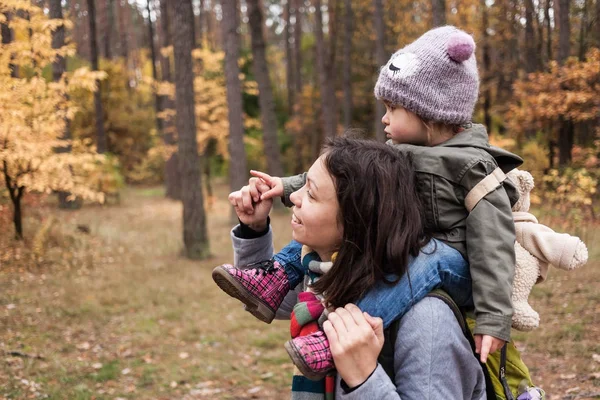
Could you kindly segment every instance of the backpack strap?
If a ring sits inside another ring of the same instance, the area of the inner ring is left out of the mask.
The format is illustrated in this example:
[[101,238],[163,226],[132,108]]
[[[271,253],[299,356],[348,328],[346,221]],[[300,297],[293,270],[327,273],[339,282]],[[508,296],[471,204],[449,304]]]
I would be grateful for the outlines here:
[[497,167],[494,171],[479,182],[469,191],[465,198],[465,206],[469,213],[487,194],[488,194],[497,189],[507,178],[507,177],[500,167]]
[[395,377],[394,359],[395,357],[395,346],[398,332],[400,324],[400,317],[399,319],[394,320],[390,326],[384,330],[384,343],[381,351],[378,357],[378,361],[386,373],[394,383]]

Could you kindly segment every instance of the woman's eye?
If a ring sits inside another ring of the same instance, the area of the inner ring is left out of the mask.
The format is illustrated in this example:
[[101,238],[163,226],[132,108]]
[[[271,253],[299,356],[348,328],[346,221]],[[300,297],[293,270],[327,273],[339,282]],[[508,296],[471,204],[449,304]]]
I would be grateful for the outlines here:
[[314,199],[314,198],[311,193],[310,190],[307,190],[307,194],[309,198]]

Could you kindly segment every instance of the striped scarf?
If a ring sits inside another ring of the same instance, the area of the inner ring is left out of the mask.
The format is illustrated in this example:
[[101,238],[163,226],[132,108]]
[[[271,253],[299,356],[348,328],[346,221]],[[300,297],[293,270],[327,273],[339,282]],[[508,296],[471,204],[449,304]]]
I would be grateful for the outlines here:
[[[326,311],[322,303],[322,298],[311,291],[308,284],[315,282],[323,274],[329,271],[334,262],[322,262],[315,251],[304,245],[302,251],[302,263],[308,272],[305,278],[304,286],[307,291],[299,293],[297,305],[295,305],[291,315],[290,329],[292,338],[311,334],[321,329],[320,324],[326,316]],[[297,368],[294,369],[291,398],[293,400],[334,400],[335,394],[335,386],[336,374],[330,375],[319,381],[313,381],[303,376]],[[331,259],[335,259],[335,253]]]

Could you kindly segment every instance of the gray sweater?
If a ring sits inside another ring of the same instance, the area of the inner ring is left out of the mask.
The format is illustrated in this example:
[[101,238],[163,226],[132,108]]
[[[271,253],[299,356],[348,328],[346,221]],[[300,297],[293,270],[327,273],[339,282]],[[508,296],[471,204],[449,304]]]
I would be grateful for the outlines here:
[[[482,400],[486,399],[484,375],[454,315],[448,306],[441,300],[429,297],[422,300],[410,309],[401,319],[395,349],[395,378],[393,383],[380,364],[366,382],[357,389],[346,394],[340,385],[339,375],[336,387],[336,399],[355,400],[390,400],[394,399],[445,400]],[[237,267],[271,258],[273,253],[272,231],[261,237],[253,239],[244,239],[235,235],[239,231],[237,227],[232,230],[231,236],[234,250],[234,262]],[[277,313],[276,318],[289,319],[292,310],[297,301],[297,294],[303,289],[301,284],[296,289],[289,292]]]

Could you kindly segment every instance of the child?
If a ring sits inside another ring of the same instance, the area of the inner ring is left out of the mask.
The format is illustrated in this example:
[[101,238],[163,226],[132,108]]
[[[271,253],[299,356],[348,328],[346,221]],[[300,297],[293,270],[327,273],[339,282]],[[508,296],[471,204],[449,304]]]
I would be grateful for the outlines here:
[[[363,311],[382,318],[386,327],[437,286],[443,288],[462,306],[474,305],[476,321],[474,332],[477,350],[483,361],[510,339],[512,308],[510,300],[515,261],[514,248],[515,235],[511,207],[518,199],[516,188],[503,174],[523,163],[520,158],[506,151],[490,146],[484,127],[470,122],[478,94],[479,81],[472,37],[454,27],[447,26],[431,30],[409,45],[396,52],[381,70],[375,88],[375,96],[385,104],[387,112],[382,119],[390,144],[400,151],[412,154],[417,172],[418,190],[423,204],[426,229],[436,240],[436,251],[413,259],[409,265],[408,279],[401,280],[395,285],[378,286],[366,294],[357,304]],[[301,259],[301,246],[293,241],[269,262],[247,268],[237,269],[226,265],[215,268],[212,278],[229,294],[243,301],[249,311],[263,321],[270,322],[286,294],[298,284],[307,273],[322,268],[317,260]],[[293,339],[285,345],[295,363],[306,376],[324,376],[332,366],[328,342],[318,341],[309,335]],[[260,198],[283,196],[283,202],[290,206],[289,194],[305,185],[305,175],[281,179],[255,172],[271,189]],[[252,181],[249,190],[256,196],[256,181]],[[483,198],[476,203],[471,202],[472,197]],[[249,201],[244,203],[248,208],[253,207]]]

